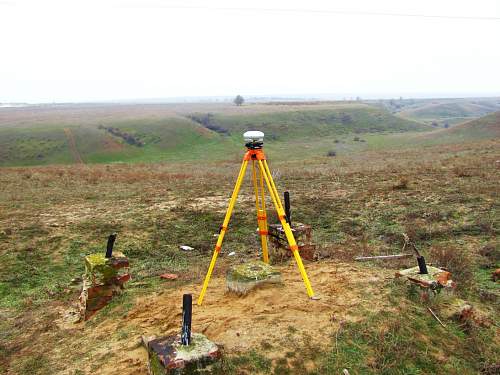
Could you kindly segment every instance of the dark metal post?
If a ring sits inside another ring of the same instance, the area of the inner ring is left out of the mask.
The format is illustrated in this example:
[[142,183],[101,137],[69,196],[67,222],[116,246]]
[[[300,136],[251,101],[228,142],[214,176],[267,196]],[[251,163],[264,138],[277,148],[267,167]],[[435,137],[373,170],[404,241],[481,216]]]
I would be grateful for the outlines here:
[[105,257],[107,258],[111,258],[113,250],[114,243],[116,239],[117,234],[116,233],[112,233],[108,238],[106,254]]
[[417,260],[419,268],[419,273],[422,274],[428,274],[428,270],[427,269],[425,260],[423,256],[417,256]]
[[191,342],[191,334],[192,312],[192,294],[183,294],[182,320],[182,324],[181,341],[182,345],[189,345]]
[[290,196],[288,191],[285,191],[284,194],[285,211],[286,219],[287,223],[291,226],[291,217],[290,200]]

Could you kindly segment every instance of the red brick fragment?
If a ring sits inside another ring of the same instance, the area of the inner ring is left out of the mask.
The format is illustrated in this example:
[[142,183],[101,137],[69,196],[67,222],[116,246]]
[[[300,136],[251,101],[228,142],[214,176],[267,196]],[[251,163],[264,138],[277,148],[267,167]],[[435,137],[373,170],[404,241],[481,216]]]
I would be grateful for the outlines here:
[[178,275],[177,274],[165,273],[161,275],[160,274],[160,278],[168,280],[174,280],[178,278]]

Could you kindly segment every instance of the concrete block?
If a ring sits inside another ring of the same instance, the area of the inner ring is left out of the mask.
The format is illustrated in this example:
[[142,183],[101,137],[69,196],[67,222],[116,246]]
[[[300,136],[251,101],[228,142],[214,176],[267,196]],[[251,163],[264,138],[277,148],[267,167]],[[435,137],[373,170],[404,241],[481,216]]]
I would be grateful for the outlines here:
[[398,271],[395,275],[397,279],[408,283],[408,290],[410,295],[418,294],[421,300],[428,300],[438,295],[449,297],[453,296],[456,284],[451,278],[451,273],[432,266],[427,265],[428,274],[420,274],[418,266]]
[[221,352],[216,344],[215,344],[202,334],[197,333],[193,333],[190,346],[182,346],[180,335],[173,336],[169,336],[153,339],[147,342],[148,351],[149,375],[182,374],[197,374],[210,373],[210,366],[221,357]]
[[247,293],[254,288],[262,284],[266,284],[281,283],[281,274],[272,266],[261,261],[253,261],[233,266],[227,271],[226,280],[226,285],[228,290],[237,294],[242,295]]
[[110,302],[113,297],[121,293],[125,283],[130,279],[130,274],[128,273],[129,261],[122,253],[114,252],[112,258],[105,258],[104,254],[92,254],[85,257],[85,265],[86,273],[82,276],[83,281],[82,288],[79,299],[79,306],[80,316],[82,320],[87,320]]

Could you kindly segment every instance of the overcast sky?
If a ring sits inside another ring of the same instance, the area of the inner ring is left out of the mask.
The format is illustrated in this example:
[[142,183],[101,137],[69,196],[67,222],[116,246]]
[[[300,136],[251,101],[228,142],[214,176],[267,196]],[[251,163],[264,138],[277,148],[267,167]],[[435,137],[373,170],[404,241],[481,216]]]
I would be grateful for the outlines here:
[[199,96],[252,95],[330,94],[363,97],[500,95],[500,0],[424,0],[414,1],[392,0],[285,0],[281,1],[195,0],[0,0],[0,102],[58,102]]

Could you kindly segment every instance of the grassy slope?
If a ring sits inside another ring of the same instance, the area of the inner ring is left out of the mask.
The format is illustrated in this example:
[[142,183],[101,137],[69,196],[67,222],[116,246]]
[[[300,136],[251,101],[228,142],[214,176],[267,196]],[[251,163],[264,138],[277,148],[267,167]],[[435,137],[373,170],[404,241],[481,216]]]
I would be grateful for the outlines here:
[[[310,150],[318,156],[326,153],[331,147],[335,138],[356,134],[399,132],[428,130],[427,126],[393,116],[385,111],[364,105],[355,104],[351,105],[310,106],[250,106],[239,109],[201,106],[205,111],[211,108],[216,111],[214,117],[215,123],[229,130],[230,136],[214,132],[187,118],[186,109],[176,112],[169,107],[167,111],[160,107],[152,107],[123,113],[124,107],[118,112],[114,107],[83,111],[79,108],[47,109],[42,113],[19,114],[22,110],[17,110],[11,121],[0,121],[0,164],[5,166],[70,163],[75,159],[64,130],[69,129],[74,137],[77,151],[85,163],[202,160],[222,160],[235,157],[241,146],[241,135],[245,130],[258,128],[266,132],[266,144],[277,150],[288,152],[299,146]],[[144,142],[144,147],[133,146],[99,128],[99,125],[115,127],[134,136]]]
[[[85,163],[114,162],[132,162],[174,160],[188,160],[200,157],[201,149],[217,153],[217,147],[212,146],[226,143],[221,136],[209,131],[187,119],[173,115],[163,118],[156,118],[141,115],[132,119],[97,119],[89,124],[80,124],[76,121],[70,122],[50,122],[38,123],[31,126],[8,126],[0,127],[0,165],[29,165],[70,163],[74,161],[64,129],[69,129],[74,137],[77,151]],[[128,144],[118,137],[111,135],[104,130],[97,128],[100,125],[116,127],[144,141],[145,146],[139,147]]]
[[448,130],[447,133],[450,136],[459,136],[465,138],[474,138],[472,139],[481,138],[491,138],[500,137],[500,111],[499,111],[478,119],[470,121],[466,123],[457,126],[453,128]]
[[456,126],[452,128],[439,130],[425,135],[415,135],[407,139],[407,141],[424,145],[428,145],[457,143],[469,141],[479,141],[487,139],[494,139],[500,137],[500,112],[496,112],[486,116]]
[[319,138],[337,136],[353,133],[357,134],[366,133],[397,132],[430,130],[427,126],[411,121],[397,118],[386,112],[373,107],[361,105],[352,105],[350,106],[333,106],[329,109],[305,110],[299,110],[295,109],[287,112],[283,112],[259,114],[251,114],[243,116],[216,114],[215,121],[239,137],[242,132],[251,129],[260,129],[266,134],[266,141],[294,141],[301,138]]
[[390,149],[400,149],[416,147],[429,147],[437,145],[449,145],[458,144],[466,142],[479,142],[490,139],[498,139],[500,136],[500,112],[496,112],[483,117],[467,122],[448,129],[440,129],[429,132],[421,133],[410,133],[379,135],[375,134],[363,135],[363,139],[366,140],[366,144],[361,145],[348,139],[340,144],[334,146],[342,152],[342,147],[346,148],[351,152],[355,150],[369,150],[380,151]]
[[457,100],[453,101],[443,101],[436,103],[426,103],[413,108],[405,109],[398,113],[399,116],[417,121],[428,123],[435,121],[441,125],[446,122],[452,125],[483,116],[500,109],[500,101],[496,100]]

